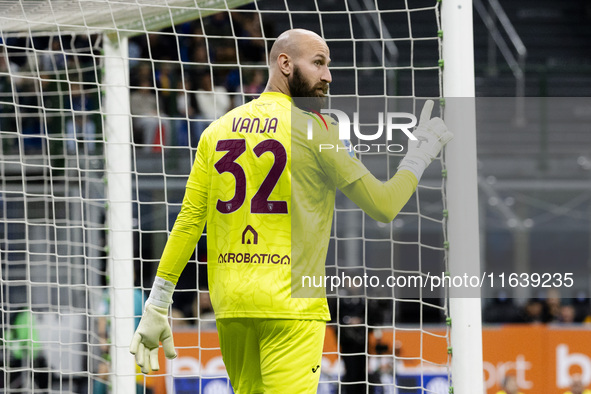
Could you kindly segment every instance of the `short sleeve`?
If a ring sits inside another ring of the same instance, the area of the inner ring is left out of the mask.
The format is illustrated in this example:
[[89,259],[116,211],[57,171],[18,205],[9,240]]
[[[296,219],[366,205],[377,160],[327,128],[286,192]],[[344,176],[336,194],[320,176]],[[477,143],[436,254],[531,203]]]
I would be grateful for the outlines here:
[[369,171],[358,158],[356,158],[349,141],[343,141],[339,140],[337,127],[332,123],[328,122],[327,129],[316,128],[313,133],[312,137],[309,139],[310,147],[313,152],[316,159],[323,171],[333,182],[340,189],[356,181],[356,180],[369,173]]

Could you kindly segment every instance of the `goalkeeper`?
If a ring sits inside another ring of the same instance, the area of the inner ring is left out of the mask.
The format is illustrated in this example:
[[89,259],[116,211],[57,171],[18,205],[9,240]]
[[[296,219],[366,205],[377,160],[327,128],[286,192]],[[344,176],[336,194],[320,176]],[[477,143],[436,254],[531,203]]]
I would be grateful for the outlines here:
[[[187,185],[182,207],[163,252],[154,283],[140,324],[133,338],[130,349],[143,371],[158,370],[158,346],[161,341],[167,358],[177,357],[167,316],[175,285],[207,223],[208,261],[208,283],[224,362],[234,390],[239,394],[264,393],[316,393],[319,380],[326,321],[330,320],[326,297],[292,297],[292,276],[296,272],[324,272],[337,187],[373,218],[382,222],[390,222],[413,194],[422,173],[452,136],[441,119],[430,117],[433,101],[425,103],[415,134],[417,141],[410,140],[407,155],[401,160],[397,173],[386,183],[377,180],[358,159],[349,155],[332,124],[308,140],[305,125],[309,115],[294,106],[292,97],[323,98],[332,79],[329,69],[330,53],[326,42],[315,33],[300,28],[283,32],[270,49],[269,82],[259,98],[234,109],[211,124],[202,135]],[[318,152],[320,143],[332,144],[343,149]]]

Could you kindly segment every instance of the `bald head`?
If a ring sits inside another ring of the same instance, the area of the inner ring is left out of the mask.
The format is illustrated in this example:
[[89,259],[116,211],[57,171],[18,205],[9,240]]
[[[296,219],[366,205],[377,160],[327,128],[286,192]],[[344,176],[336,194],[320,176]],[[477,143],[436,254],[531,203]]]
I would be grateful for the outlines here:
[[326,46],[325,41],[317,34],[311,31],[303,29],[293,29],[283,32],[277,39],[271,49],[269,59],[271,68],[275,65],[280,54],[285,54],[295,59],[299,58],[306,50],[306,48],[310,48],[310,44],[312,43]]
[[329,49],[324,39],[314,32],[303,29],[292,29],[284,32],[278,37],[271,49],[269,57],[269,83],[266,90],[282,92],[289,95],[318,96],[324,95],[331,80],[331,76],[327,66],[330,62]]

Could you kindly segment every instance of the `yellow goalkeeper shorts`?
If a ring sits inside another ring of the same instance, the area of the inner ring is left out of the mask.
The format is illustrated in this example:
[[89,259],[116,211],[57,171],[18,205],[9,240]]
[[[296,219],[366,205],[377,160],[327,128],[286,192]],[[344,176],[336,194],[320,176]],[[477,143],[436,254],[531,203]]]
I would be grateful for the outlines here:
[[216,320],[223,359],[234,391],[238,394],[254,394],[258,393],[273,394],[316,394],[319,381],[323,346],[326,326],[326,321],[307,320],[259,319],[249,318],[229,318]]

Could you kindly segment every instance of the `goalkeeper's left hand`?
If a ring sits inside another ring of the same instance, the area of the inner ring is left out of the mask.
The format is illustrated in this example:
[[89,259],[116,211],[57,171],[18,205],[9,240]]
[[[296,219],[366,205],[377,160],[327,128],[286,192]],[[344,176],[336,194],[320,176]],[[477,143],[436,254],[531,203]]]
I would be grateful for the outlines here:
[[130,352],[135,355],[136,363],[140,366],[143,373],[147,373],[159,370],[158,353],[159,343],[162,342],[165,356],[169,359],[173,359],[177,357],[174,345],[172,333],[168,320],[168,308],[172,301],[172,294],[174,290],[174,284],[157,277],[154,283],[150,297],[147,302],[141,321],[132,339],[130,347]]
[[408,144],[408,151],[404,158],[400,161],[399,169],[405,169],[413,172],[419,180],[423,172],[426,168],[439,153],[445,144],[446,144],[454,137],[453,133],[449,131],[441,118],[437,117],[431,118],[431,114],[434,104],[433,100],[427,100],[421,112],[418,126],[414,132],[412,133],[416,140],[409,139]]

